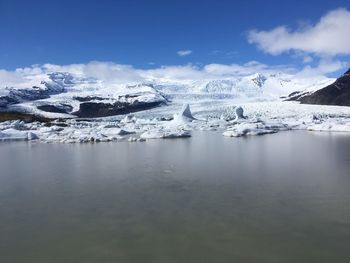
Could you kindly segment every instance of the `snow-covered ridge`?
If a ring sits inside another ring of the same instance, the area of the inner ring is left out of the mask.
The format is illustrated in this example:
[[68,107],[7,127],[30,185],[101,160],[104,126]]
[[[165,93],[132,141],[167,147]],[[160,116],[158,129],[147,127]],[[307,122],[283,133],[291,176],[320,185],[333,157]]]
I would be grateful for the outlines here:
[[266,97],[277,98],[283,95],[286,95],[294,91],[312,91],[317,90],[334,81],[333,78],[320,77],[300,78],[294,75],[284,73],[266,74],[257,73],[251,75],[225,78],[223,79],[198,80],[194,81],[186,80],[186,81],[162,84],[160,83],[154,83],[155,87],[167,93],[184,93],[225,94],[238,97]]

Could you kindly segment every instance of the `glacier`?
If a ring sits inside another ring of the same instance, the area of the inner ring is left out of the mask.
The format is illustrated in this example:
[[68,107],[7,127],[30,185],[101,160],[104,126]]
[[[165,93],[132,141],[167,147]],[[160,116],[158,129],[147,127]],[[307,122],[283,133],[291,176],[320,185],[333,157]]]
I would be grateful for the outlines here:
[[0,122],[0,141],[19,140],[62,143],[120,141],[141,142],[151,139],[187,138],[191,136],[191,130],[206,130],[217,131],[228,137],[236,137],[269,134],[289,130],[325,131],[350,132],[350,107],[326,106],[300,104],[296,101],[285,101],[289,94],[309,94],[333,82],[333,78],[319,77],[297,77],[292,74],[278,72],[274,73],[261,73],[217,79],[213,78],[194,80],[188,79],[178,80],[150,79],[137,83],[120,83],[108,84],[102,79],[66,72],[52,72],[45,74],[37,74],[27,85],[4,87],[0,86],[0,112],[16,112],[40,116],[50,119],[45,122],[38,121],[10,120]]

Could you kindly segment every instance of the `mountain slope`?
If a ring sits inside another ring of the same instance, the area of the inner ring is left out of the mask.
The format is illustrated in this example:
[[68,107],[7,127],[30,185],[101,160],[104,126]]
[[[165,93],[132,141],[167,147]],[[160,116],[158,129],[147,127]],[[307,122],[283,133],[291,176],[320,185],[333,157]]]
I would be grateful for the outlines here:
[[[230,102],[246,100],[252,101],[271,100],[279,100],[280,96],[294,91],[305,92],[311,92],[331,83],[333,79],[323,77],[317,78],[303,78],[295,75],[278,72],[274,73],[258,73],[220,79],[214,79],[210,78],[197,80],[188,79],[180,80],[173,80],[151,79],[137,84],[133,83],[115,83],[108,80],[92,78],[88,76],[63,72],[52,72],[52,73],[35,76],[38,83],[24,88],[14,87],[0,89],[0,111],[18,111],[32,113],[39,115],[48,116],[54,114],[67,114],[71,117],[100,117],[117,115],[140,111],[163,105],[190,103],[206,103],[215,102],[224,104]],[[5,88],[7,83],[1,83],[0,79],[0,85]]]
[[305,96],[300,99],[301,103],[306,104],[330,105],[346,106],[350,106],[350,69],[346,72],[333,83],[319,90],[318,90],[311,94]]

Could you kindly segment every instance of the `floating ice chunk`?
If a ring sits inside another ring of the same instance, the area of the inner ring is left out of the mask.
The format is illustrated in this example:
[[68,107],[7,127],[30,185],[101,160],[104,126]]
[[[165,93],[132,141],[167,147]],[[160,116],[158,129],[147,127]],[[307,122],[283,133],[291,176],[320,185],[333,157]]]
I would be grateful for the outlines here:
[[131,136],[131,137],[128,138],[128,142],[144,142],[147,140],[144,138],[139,138]]
[[183,107],[181,111],[180,116],[185,117],[192,120],[196,119],[192,116],[192,112],[191,112],[189,104],[185,104],[184,106],[183,104]]
[[262,123],[243,123],[241,124],[237,124],[233,127],[227,130],[223,133],[224,136],[231,137],[251,136],[269,134],[276,133],[278,130],[267,127]]
[[159,131],[147,131],[143,133],[140,136],[140,138],[149,139],[158,139],[163,138],[163,132]]
[[128,142],[136,142],[137,140],[137,138],[136,137],[132,137],[132,136],[128,138]]
[[307,127],[307,130],[309,131],[313,131],[332,132],[350,132],[350,123],[337,123],[336,121],[334,122],[326,122],[324,123],[311,125]]
[[35,133],[26,131],[20,131],[10,128],[11,129],[7,129],[0,132],[0,141],[4,141],[19,140],[23,140],[25,141],[30,140],[34,140],[38,139],[38,137]]
[[135,116],[131,115],[128,115],[124,117],[120,122],[125,124],[128,123],[132,123],[137,121],[135,120],[137,120]]
[[179,130],[171,131],[161,131],[158,130],[154,131],[149,131],[145,132],[140,135],[140,138],[145,139],[158,139],[175,138],[182,138],[191,137],[191,136],[190,132],[186,131]]
[[241,119],[245,119],[244,115],[243,114],[244,111],[242,107],[240,106],[239,106],[235,108],[235,113],[236,117],[235,118],[236,120]]
[[184,104],[181,111],[179,114],[174,114],[174,117],[172,121],[170,122],[173,124],[178,124],[191,122],[196,119],[192,116],[192,115],[189,104]]
[[173,132],[169,131],[167,132],[165,132],[163,138],[186,138],[191,137],[191,133],[188,131],[177,131]]
[[36,134],[32,132],[28,132],[27,134],[27,138],[29,141],[34,140],[40,139],[39,138]]
[[245,116],[244,115],[244,111],[242,107],[241,106],[237,106],[234,111],[235,113],[235,117],[233,121],[230,121],[230,123],[236,123],[249,122]]
[[285,131],[290,130],[293,128],[289,126],[289,125],[285,123],[281,123],[277,122],[276,123],[272,122],[267,122],[269,123],[264,122],[260,122],[264,127],[266,129],[280,131]]
[[25,124],[23,121],[17,120],[12,123],[14,124],[12,124],[14,129],[19,130],[24,130],[26,129]]
[[119,128],[107,128],[102,130],[102,134],[109,136],[114,135],[118,135],[122,136],[136,133],[134,131],[130,131]]
[[164,126],[168,129],[175,130],[173,129],[184,130],[188,130],[191,128],[190,127],[198,125],[200,122],[204,122],[202,120],[198,120],[192,116],[192,114],[190,108],[188,104],[187,104],[185,105],[184,105],[180,113],[181,114],[175,114],[173,115],[173,119],[165,124]]
[[42,127],[38,130],[42,133],[54,133],[59,132],[64,130],[64,128],[63,127],[55,126],[56,125],[49,127]]

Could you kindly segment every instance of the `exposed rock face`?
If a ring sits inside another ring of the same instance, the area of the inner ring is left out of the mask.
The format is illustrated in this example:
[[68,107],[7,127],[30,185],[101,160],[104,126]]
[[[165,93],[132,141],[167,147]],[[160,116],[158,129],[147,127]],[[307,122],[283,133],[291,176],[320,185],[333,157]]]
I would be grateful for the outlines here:
[[268,79],[263,75],[258,73],[257,75],[256,73],[256,77],[255,75],[253,79],[252,77],[252,81],[259,87],[261,87],[266,83],[264,82]]
[[102,117],[126,114],[139,111],[150,109],[154,107],[160,106],[164,101],[142,102],[136,101],[130,104],[123,102],[118,102],[113,103],[95,102],[84,102],[80,104],[80,108],[77,112],[71,113],[79,117],[87,118]]
[[25,122],[39,122],[48,123],[52,120],[51,119],[40,116],[36,116],[32,114],[17,112],[1,112],[0,110],[0,122],[11,120],[22,120]]
[[102,101],[106,99],[101,97],[95,96],[85,96],[87,97],[80,96],[76,96],[74,97],[73,98],[73,99],[78,101],[81,102],[88,102],[94,100],[98,101]]
[[332,105],[345,106],[350,106],[350,68],[346,73],[339,78],[332,84],[309,95],[300,98],[300,102],[304,104]]
[[140,85],[136,86],[132,86],[128,87],[132,91],[133,88],[144,88],[144,90],[138,90],[134,93],[116,96],[112,97],[92,96],[78,97],[74,97],[74,99],[80,102],[79,109],[78,111],[71,113],[76,116],[82,118],[87,118],[104,117],[116,115],[128,114],[134,112],[141,111],[149,109],[166,104],[166,100],[161,94],[154,90],[153,86],[149,85]]
[[303,91],[296,91],[291,93],[286,97],[280,97],[284,99],[284,101],[300,101],[302,97],[306,96],[310,94],[310,92],[306,91],[307,92]]
[[46,112],[59,113],[70,113],[73,109],[73,107],[67,104],[59,104],[55,105],[51,104],[45,104],[37,106],[38,109]]

